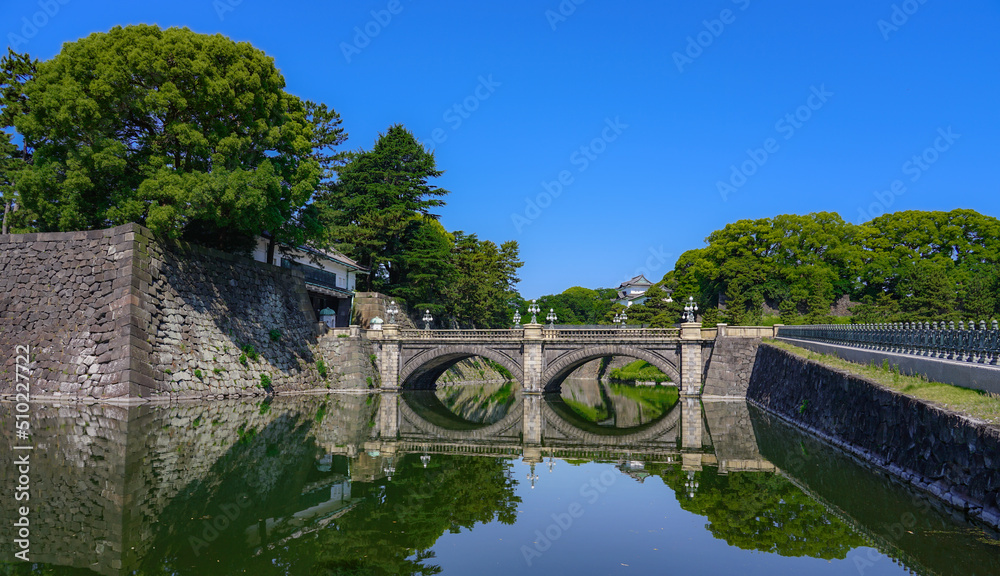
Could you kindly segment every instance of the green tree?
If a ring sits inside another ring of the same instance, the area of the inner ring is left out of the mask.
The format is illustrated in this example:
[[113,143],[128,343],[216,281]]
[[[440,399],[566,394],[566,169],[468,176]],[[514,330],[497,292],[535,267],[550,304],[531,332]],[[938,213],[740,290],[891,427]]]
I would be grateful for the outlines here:
[[[306,118],[311,129],[312,160],[319,165],[321,172],[321,180],[317,190],[324,190],[331,187],[336,175],[336,170],[343,162],[348,153],[336,150],[348,137],[341,125],[341,119],[338,113],[321,103],[305,101]],[[310,203],[297,210],[289,212],[284,222],[277,229],[270,231],[270,239],[267,250],[267,261],[274,264],[274,252],[276,247],[282,250],[306,244],[313,244],[321,248],[328,247],[320,207],[315,203]]]
[[494,328],[508,326],[513,307],[520,299],[515,290],[518,279],[517,271],[524,264],[519,259],[519,247],[516,241],[506,241],[498,247],[491,241],[480,241],[475,234],[466,234],[460,231],[454,233],[455,241],[453,257],[456,275],[447,292],[447,298],[449,314],[460,325],[481,328]]
[[919,260],[910,265],[902,274],[897,291],[898,298],[904,321],[929,320],[940,320],[953,314],[956,308],[956,288],[949,273],[949,265],[944,262],[931,260]]
[[392,293],[410,305],[412,311],[417,312],[427,309],[436,317],[444,315],[447,309],[445,300],[447,288],[455,281],[455,264],[453,260],[453,238],[436,219],[428,217],[422,217],[404,253],[400,255],[401,277],[399,283],[392,288]]
[[[33,213],[25,209],[18,195],[15,180],[19,172],[23,170],[30,161],[32,148],[29,141],[22,138],[22,145],[18,146],[14,144],[9,133],[0,131],[0,202],[3,206],[3,219],[0,225],[0,233],[30,231],[33,220]],[[13,127],[14,119],[23,114],[27,108],[27,100],[24,90],[24,85],[33,78],[37,70],[37,61],[31,59],[25,54],[18,54],[8,47],[8,52],[0,61],[0,129],[9,129]]]
[[395,125],[379,136],[372,150],[355,152],[338,171],[338,181],[317,197],[331,241],[371,271],[363,283],[367,290],[388,290],[399,285],[403,273],[402,256],[420,225],[420,220],[414,217],[431,215],[429,210],[445,203],[438,198],[449,192],[428,183],[428,179],[440,176],[443,172],[437,169],[434,155],[426,150],[408,129],[400,125]]
[[184,238],[225,249],[246,250],[265,229],[280,236],[306,207],[322,174],[315,153],[318,138],[304,102],[284,91],[285,81],[270,57],[246,43],[237,43],[220,35],[201,35],[186,29],[139,25],[120,27],[65,44],[57,56],[37,65],[37,71],[23,84],[13,125],[33,149],[31,166],[18,181],[22,200],[37,216],[36,228],[43,231],[92,229],[136,221],[163,235]]
[[962,298],[962,309],[973,318],[987,321],[1000,315],[1000,276],[996,269],[979,268],[971,271],[963,283]]
[[2,203],[2,224],[0,224],[0,234],[7,234],[9,230],[9,222],[12,211],[16,209],[18,202],[16,197],[15,176],[21,166],[22,161],[18,156],[18,149],[10,140],[9,134],[0,131],[0,203]]

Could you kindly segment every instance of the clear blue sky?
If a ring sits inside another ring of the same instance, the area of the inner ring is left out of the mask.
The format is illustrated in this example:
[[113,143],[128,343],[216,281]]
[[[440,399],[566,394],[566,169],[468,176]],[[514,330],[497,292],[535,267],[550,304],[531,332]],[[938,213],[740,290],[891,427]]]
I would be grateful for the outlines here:
[[[524,262],[520,291],[528,299],[574,286],[612,287],[641,271],[658,281],[683,251],[703,246],[706,235],[734,220],[833,210],[854,223],[888,210],[969,208],[1000,217],[1000,33],[1000,4],[994,0],[941,0],[808,2],[747,0],[609,2],[605,0],[509,0],[502,2],[395,0],[313,2],[238,0],[151,2],[95,2],[51,0],[50,17],[38,1],[4,0],[1,30],[18,49],[45,60],[57,53],[62,43],[121,24],[143,23],[186,27],[251,43],[274,58],[292,94],[329,104],[342,115],[351,148],[370,147],[381,130],[400,122],[435,149],[439,167],[447,171],[437,184],[452,191],[440,213],[444,226],[496,241],[518,240]],[[546,196],[544,182],[554,191],[561,174],[566,182],[557,196]],[[25,30],[25,18],[43,25]]]

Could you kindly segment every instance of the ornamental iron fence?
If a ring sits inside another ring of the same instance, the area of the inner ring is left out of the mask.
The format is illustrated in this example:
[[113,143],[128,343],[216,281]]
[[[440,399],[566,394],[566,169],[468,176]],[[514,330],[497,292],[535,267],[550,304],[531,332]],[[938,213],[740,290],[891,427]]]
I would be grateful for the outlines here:
[[986,321],[970,321],[967,328],[965,321],[951,322],[882,323],[878,324],[783,326],[778,329],[777,337],[826,342],[879,351],[982,364],[997,365],[1000,357],[1000,332],[997,321],[993,320],[989,327]]

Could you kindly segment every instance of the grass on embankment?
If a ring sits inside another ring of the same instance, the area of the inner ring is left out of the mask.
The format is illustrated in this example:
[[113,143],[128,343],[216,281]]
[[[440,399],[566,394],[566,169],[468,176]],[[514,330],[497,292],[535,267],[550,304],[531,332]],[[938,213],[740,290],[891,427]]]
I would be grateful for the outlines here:
[[937,382],[931,382],[921,377],[903,375],[899,373],[898,366],[890,366],[887,361],[880,365],[849,362],[833,355],[819,353],[792,345],[785,342],[771,339],[764,339],[764,342],[801,357],[828,365],[875,382],[887,388],[908,396],[930,402],[943,408],[995,425],[1000,425],[1000,395]]
[[651,381],[659,383],[665,382],[669,382],[670,378],[657,368],[645,361],[641,360],[636,360],[623,367],[614,369],[610,372],[609,376],[612,380],[627,381]]

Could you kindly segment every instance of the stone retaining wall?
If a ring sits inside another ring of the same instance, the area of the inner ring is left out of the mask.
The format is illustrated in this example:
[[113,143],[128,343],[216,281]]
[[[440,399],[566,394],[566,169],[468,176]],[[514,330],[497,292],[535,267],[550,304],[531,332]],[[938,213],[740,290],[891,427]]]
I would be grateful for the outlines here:
[[[317,326],[301,273],[193,245],[154,238],[150,231],[133,223],[102,231],[0,236],[0,397],[13,395],[16,345],[31,345],[32,396],[131,400],[240,395],[333,389],[364,389],[372,372],[360,337],[331,340],[317,339]],[[320,361],[325,365],[327,377],[320,376]]]
[[716,341],[709,357],[703,390],[703,395],[709,397],[729,397],[742,398],[746,397],[748,385],[751,377],[758,348],[761,342],[761,338],[752,338],[721,336]]
[[14,390],[16,346],[31,346],[31,389],[37,394],[109,398],[129,396],[130,384],[127,373],[131,363],[131,279],[134,234],[128,226],[114,229],[83,232],[0,235],[0,394],[12,394]]
[[1000,527],[1000,429],[942,409],[923,401],[902,395],[860,378],[765,344],[760,347],[748,389],[748,400],[771,412],[880,467],[902,480],[925,490],[991,526]]

